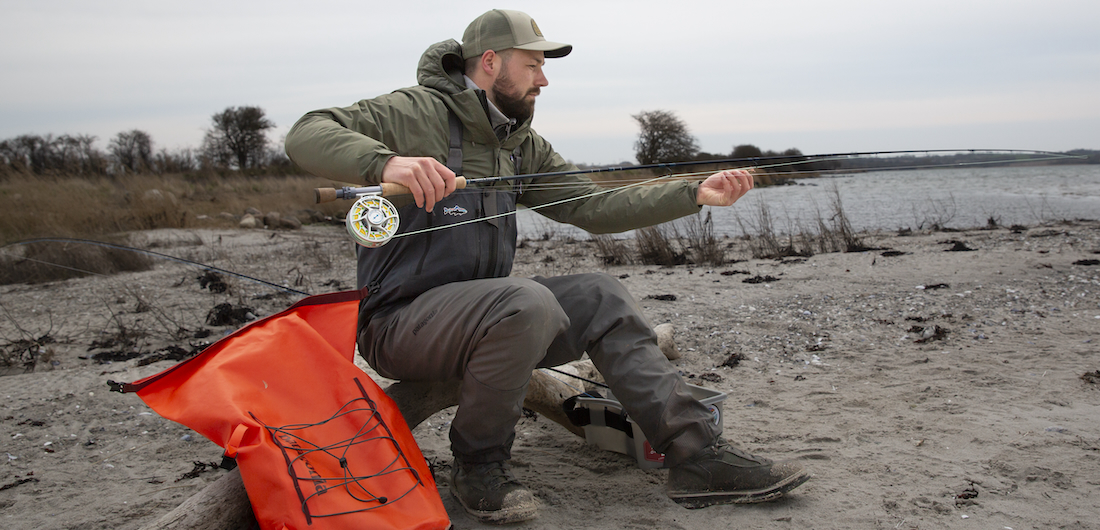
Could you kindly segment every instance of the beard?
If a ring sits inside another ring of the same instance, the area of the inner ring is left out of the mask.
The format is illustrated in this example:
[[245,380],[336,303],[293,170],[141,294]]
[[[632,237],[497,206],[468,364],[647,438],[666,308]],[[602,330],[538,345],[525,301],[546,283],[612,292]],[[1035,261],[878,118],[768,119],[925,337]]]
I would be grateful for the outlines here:
[[507,116],[516,120],[519,125],[533,117],[535,103],[533,99],[529,101],[525,97],[532,94],[537,96],[540,92],[538,86],[521,93],[509,77],[503,73],[493,83],[493,90],[498,108]]

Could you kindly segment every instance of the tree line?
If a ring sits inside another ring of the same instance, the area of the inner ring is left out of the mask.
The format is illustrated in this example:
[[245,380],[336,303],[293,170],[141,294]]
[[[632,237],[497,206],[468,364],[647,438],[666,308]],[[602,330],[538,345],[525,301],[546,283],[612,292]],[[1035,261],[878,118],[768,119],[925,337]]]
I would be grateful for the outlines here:
[[120,132],[109,140],[106,152],[94,146],[98,137],[91,135],[41,135],[27,134],[0,141],[0,175],[13,174],[101,176],[132,174],[155,174],[235,171],[244,173],[293,174],[298,172],[279,146],[272,146],[266,132],[276,125],[266,117],[263,109],[255,106],[227,107],[211,116],[211,124],[199,148],[155,149],[153,139],[147,132],[137,129]]
[[782,151],[763,150],[752,144],[735,145],[730,153],[710,153],[701,151],[696,138],[690,133],[686,124],[672,112],[663,110],[641,112],[632,116],[639,126],[640,131],[634,146],[636,159],[642,165],[678,162],[735,159],[768,158],[769,171],[780,173],[802,171],[818,171],[834,169],[833,164],[823,161],[809,162],[800,150],[793,148]]
[[[244,173],[297,174],[302,172],[287,158],[280,145],[272,147],[266,133],[276,125],[266,117],[263,109],[256,106],[229,107],[211,116],[211,124],[199,148],[165,149],[156,150],[150,134],[138,129],[120,132],[109,141],[106,152],[94,146],[98,137],[91,135],[42,135],[27,134],[0,141],[0,177],[11,174],[102,176],[151,173],[156,174],[235,171]],[[703,152],[683,121],[669,110],[642,111],[632,116],[641,129],[634,146],[637,162],[642,165],[689,161],[766,158],[770,171],[778,173],[869,169],[864,165],[872,163],[877,167],[902,166],[913,163],[912,157],[810,161],[800,150],[793,148],[782,151],[763,150],[751,144],[734,145],[729,154]],[[1086,161],[1067,160],[1060,163],[1100,163],[1100,151],[1076,150],[1066,153],[1089,157]],[[982,155],[959,154],[939,162],[947,164],[973,159]]]
[[[960,153],[940,155],[902,155],[886,157],[852,157],[840,159],[810,161],[799,149],[791,148],[780,152],[762,149],[750,144],[735,145],[729,154],[713,154],[700,151],[696,138],[691,135],[686,124],[672,112],[661,110],[642,112],[632,116],[640,127],[639,135],[634,147],[638,162],[644,165],[676,162],[733,159],[767,158],[768,171],[777,173],[846,170],[858,171],[874,169],[937,166],[948,166],[967,163],[1016,164],[1034,159],[1037,155],[1026,153]],[[1100,151],[1077,149],[1062,153],[1082,158],[1070,158],[1041,161],[1045,164],[1100,164]]]

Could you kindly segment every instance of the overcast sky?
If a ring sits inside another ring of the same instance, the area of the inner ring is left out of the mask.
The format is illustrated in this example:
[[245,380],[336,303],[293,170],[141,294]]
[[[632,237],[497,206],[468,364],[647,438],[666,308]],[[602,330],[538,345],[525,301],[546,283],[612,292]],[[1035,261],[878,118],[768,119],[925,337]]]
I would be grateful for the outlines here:
[[415,64],[429,44],[461,36],[470,20],[493,7],[520,9],[532,15],[548,39],[575,45],[571,56],[550,61],[545,70],[550,82],[539,97],[534,125],[568,160],[606,164],[632,159],[637,127],[631,115],[644,110],[672,110],[686,122],[705,152],[727,153],[743,142],[774,150],[796,147],[807,153],[912,149],[1100,149],[1100,2],[1093,0],[921,0],[577,1],[488,3],[480,0],[344,1],[246,1],[0,0],[0,140],[24,134],[93,134],[102,148],[119,132],[138,128],[152,135],[156,148],[198,147],[213,114],[230,106],[259,105],[276,124],[276,141],[308,110],[349,104],[415,83]]

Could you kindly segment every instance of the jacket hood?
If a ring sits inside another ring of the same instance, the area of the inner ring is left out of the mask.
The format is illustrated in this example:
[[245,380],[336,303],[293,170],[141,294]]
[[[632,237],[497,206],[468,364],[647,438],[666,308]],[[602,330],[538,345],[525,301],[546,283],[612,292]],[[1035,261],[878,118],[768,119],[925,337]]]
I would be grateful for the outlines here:
[[446,104],[462,121],[471,132],[470,140],[491,145],[498,143],[506,148],[513,148],[519,145],[526,136],[531,124],[530,119],[516,126],[509,137],[502,142],[496,137],[488,118],[488,111],[484,90],[468,90],[464,78],[465,63],[462,57],[461,45],[452,39],[431,45],[422,55],[418,65],[417,78],[419,85],[435,90],[445,95]]
[[422,55],[417,68],[417,81],[420,85],[437,90],[445,94],[454,95],[466,89],[465,83],[463,79],[464,65],[462,58],[461,45],[452,39],[431,45]]

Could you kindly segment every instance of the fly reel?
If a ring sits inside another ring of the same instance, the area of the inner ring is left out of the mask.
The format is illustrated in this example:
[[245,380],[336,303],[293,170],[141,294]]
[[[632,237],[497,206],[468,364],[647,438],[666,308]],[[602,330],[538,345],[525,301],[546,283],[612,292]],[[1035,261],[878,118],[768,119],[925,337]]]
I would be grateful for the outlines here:
[[397,209],[387,200],[380,195],[374,194],[366,194],[359,197],[350,209],[345,219],[347,230],[356,243],[367,248],[377,248],[387,243],[397,232],[399,225],[399,218]]

